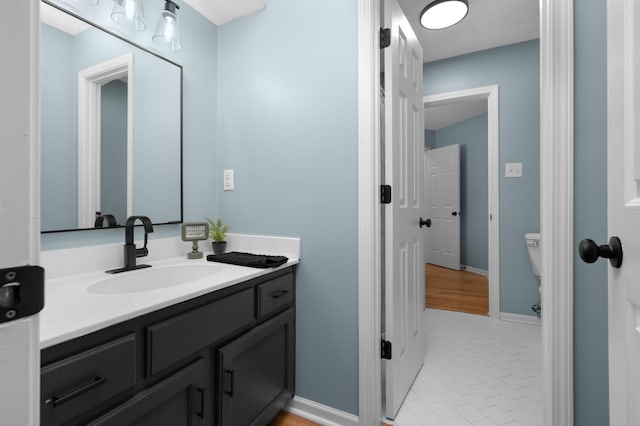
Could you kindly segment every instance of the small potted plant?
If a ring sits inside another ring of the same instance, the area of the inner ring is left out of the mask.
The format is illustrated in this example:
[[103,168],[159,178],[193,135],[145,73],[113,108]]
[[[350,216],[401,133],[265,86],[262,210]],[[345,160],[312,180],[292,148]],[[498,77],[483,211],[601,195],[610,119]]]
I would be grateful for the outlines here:
[[209,224],[209,235],[212,240],[212,247],[214,254],[220,254],[225,252],[227,243],[226,240],[226,233],[229,231],[230,227],[222,223],[221,219],[217,219],[215,222],[208,218],[205,218]]

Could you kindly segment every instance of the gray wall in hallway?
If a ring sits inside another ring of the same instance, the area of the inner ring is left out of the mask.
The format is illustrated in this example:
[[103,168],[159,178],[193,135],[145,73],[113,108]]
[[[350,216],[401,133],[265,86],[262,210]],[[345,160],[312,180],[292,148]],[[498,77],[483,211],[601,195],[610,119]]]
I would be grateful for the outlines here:
[[455,144],[460,144],[460,206],[462,213],[460,220],[460,252],[462,265],[469,266],[488,271],[488,139],[488,117],[486,113],[436,131],[434,137],[432,148],[439,148]]
[[[428,95],[499,84],[500,118],[499,127],[500,155],[500,311],[532,316],[531,305],[539,301],[538,283],[532,272],[524,238],[525,232],[539,232],[539,40],[520,43],[424,64],[424,94]],[[504,179],[504,164],[509,162],[523,162],[524,177]]]
[[574,236],[575,240],[574,275],[574,407],[576,426],[605,426],[609,423],[608,384],[608,313],[607,262],[602,261],[589,265],[582,262],[577,253],[577,245],[581,239],[590,238],[601,244],[608,240],[607,229],[607,158],[606,143],[607,137],[606,110],[607,98],[606,83],[606,2],[597,0],[574,1],[575,82],[574,141],[575,145],[574,196]]

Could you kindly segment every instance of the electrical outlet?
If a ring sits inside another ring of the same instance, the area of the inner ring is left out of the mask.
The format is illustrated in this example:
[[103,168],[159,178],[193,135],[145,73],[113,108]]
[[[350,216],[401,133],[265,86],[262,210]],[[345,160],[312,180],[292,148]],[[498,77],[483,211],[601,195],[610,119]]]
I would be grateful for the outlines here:
[[515,177],[522,177],[523,175],[523,164],[521,163],[505,163],[505,176],[506,178]]
[[230,169],[226,170],[224,170],[223,175],[223,187],[224,191],[233,191],[234,189],[234,170]]

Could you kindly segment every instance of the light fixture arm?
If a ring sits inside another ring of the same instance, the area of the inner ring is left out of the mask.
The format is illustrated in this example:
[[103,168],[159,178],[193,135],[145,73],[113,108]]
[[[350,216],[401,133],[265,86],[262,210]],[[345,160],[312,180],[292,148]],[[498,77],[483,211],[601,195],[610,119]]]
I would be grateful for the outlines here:
[[176,13],[176,9],[180,9],[180,7],[178,4],[171,0],[165,0],[165,3],[164,10],[166,10],[175,14]]

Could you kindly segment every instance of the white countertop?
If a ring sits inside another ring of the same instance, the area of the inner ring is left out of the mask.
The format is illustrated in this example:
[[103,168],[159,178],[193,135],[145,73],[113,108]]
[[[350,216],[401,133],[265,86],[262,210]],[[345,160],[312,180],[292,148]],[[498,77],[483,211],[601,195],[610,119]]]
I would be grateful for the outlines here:
[[[106,294],[96,294],[88,291],[89,287],[100,281],[114,276],[101,272],[84,274],[54,279],[48,282],[45,291],[45,306],[40,315],[40,344],[42,349],[163,308],[270,273],[298,263],[298,259],[290,259],[288,263],[278,268],[260,269],[210,262],[205,259],[189,260],[182,258],[176,258],[150,263],[153,267],[160,268],[166,266],[189,264],[207,264],[220,270],[205,278],[173,286],[137,292]],[[120,273],[133,276],[144,274],[148,269]]]
[[[169,306],[279,270],[299,263],[299,240],[297,240],[298,247],[297,252],[277,253],[269,250],[268,254],[283,254],[290,258],[288,263],[277,268],[259,269],[206,261],[206,259],[189,260],[184,256],[152,261],[147,261],[143,258],[138,259],[138,263],[151,264],[152,268],[130,271],[114,275],[106,274],[104,270],[63,276],[56,276],[46,280],[45,291],[45,306],[40,315],[40,345],[42,349]],[[105,279],[122,275],[144,277],[145,272],[174,265],[209,265],[217,271],[206,277],[177,285],[145,291],[107,294],[97,294],[89,291],[89,287]],[[50,261],[59,259],[61,254],[51,254]],[[236,245],[235,249],[241,252],[243,247]]]

